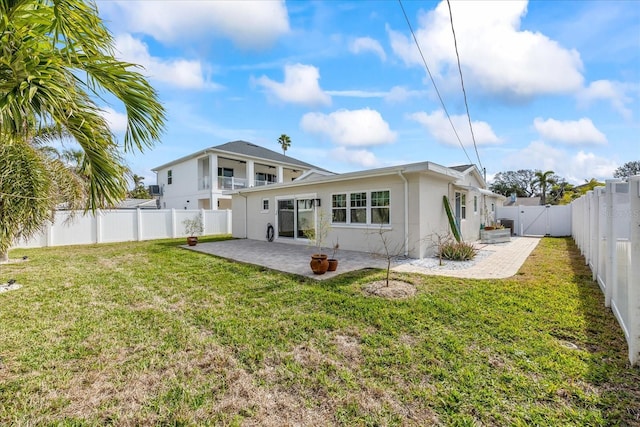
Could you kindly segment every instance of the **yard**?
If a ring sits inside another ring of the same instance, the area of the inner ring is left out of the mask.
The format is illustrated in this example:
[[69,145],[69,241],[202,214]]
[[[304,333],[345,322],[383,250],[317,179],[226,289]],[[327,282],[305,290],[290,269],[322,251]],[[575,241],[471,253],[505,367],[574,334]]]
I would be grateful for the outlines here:
[[384,275],[379,271],[363,271],[319,283],[182,249],[183,239],[132,243],[11,251],[11,258],[29,257],[28,261],[0,266],[0,283],[14,277],[23,288],[0,294],[0,425],[151,425],[512,425],[640,425],[640,369],[628,367],[625,339],[571,239],[545,238],[515,277],[507,280],[468,280],[416,275],[401,276],[418,287],[418,294],[410,300],[392,301],[363,295],[361,286]]

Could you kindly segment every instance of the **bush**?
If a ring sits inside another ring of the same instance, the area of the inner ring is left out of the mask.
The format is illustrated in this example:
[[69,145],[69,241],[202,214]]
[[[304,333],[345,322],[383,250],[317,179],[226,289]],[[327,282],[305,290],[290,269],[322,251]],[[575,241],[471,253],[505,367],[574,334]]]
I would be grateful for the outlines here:
[[477,251],[473,245],[469,243],[463,242],[458,242],[451,240],[444,243],[440,246],[440,251],[439,256],[445,259],[457,261],[467,261],[472,259],[476,256]]

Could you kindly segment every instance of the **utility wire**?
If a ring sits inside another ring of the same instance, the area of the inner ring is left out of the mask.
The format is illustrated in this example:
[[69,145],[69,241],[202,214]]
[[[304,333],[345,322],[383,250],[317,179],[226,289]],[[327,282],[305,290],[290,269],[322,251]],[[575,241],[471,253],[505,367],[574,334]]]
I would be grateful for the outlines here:
[[418,42],[411,24],[407,14],[402,3],[402,0],[398,0],[408,26],[413,37],[414,42],[420,54],[421,58],[430,78],[442,107],[447,117],[455,135],[461,147],[470,163],[473,163],[466,150],[457,132],[450,116],[438,89],[434,79]]
[[447,1],[448,8],[449,10],[451,27],[453,35],[456,56],[457,58],[457,63],[459,72],[466,111],[467,116],[472,139],[475,151],[481,171],[484,170],[480,159],[470,116],[469,108],[467,100],[467,97],[462,74],[461,65],[458,49],[456,36],[454,27],[450,1],[448,0]]

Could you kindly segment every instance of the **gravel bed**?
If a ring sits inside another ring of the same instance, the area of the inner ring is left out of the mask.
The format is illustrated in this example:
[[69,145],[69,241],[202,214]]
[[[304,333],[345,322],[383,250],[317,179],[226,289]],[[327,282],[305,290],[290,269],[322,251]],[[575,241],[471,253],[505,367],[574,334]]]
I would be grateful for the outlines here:
[[408,264],[426,269],[441,270],[462,270],[470,268],[482,260],[494,253],[493,251],[485,250],[479,250],[471,261],[460,261],[442,260],[442,265],[439,265],[439,260],[437,257],[433,257],[420,259],[397,259],[395,264]]

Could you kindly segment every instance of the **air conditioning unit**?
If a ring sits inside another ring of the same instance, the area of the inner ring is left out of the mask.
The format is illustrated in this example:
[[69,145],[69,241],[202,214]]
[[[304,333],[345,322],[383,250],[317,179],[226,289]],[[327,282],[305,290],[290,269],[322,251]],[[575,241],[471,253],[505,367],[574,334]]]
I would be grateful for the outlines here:
[[148,188],[149,193],[153,196],[161,196],[162,194],[161,189],[159,185],[149,185]]

